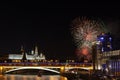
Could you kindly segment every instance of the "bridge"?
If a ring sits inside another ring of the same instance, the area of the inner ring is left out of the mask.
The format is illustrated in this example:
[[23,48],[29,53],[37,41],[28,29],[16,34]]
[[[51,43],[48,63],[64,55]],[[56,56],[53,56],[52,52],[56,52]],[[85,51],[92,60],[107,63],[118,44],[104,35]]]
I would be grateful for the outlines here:
[[13,71],[22,70],[31,70],[33,69],[36,70],[34,69],[39,70],[43,70],[50,71],[56,73],[61,73],[58,71],[46,68],[40,67],[19,67],[21,68],[17,68],[6,71],[5,73],[8,73]]
[[58,71],[63,72],[70,69],[77,68],[85,69],[89,70],[93,69],[92,64],[88,63],[89,64],[82,64],[78,63],[80,64],[74,64],[76,63],[72,64],[68,64],[66,65],[65,63],[61,63],[57,64],[59,63],[55,64],[48,64],[44,65],[46,64],[43,65],[43,63],[41,64],[32,63],[32,65],[30,64],[23,63],[25,64],[21,63],[0,63],[0,73],[4,73],[4,72],[9,70],[23,68],[23,67],[26,68],[42,68],[40,67],[44,68],[48,68],[54,70],[60,70]]

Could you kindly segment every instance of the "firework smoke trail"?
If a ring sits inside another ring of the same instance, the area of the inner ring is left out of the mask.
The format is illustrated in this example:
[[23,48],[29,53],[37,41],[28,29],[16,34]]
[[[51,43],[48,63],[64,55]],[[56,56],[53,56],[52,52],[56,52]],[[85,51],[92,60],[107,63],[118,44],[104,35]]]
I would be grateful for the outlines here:
[[[92,20],[85,18],[75,18],[77,19],[73,20],[72,27],[72,34],[75,41],[75,43],[77,47],[77,49],[81,50],[80,53],[81,54],[85,55],[89,55],[90,52],[91,54],[91,50],[92,44],[95,40],[96,42],[97,36],[98,35],[103,32],[102,28],[103,26],[104,25],[100,24],[101,23],[94,20]],[[87,49],[87,51],[85,50],[83,49]]]

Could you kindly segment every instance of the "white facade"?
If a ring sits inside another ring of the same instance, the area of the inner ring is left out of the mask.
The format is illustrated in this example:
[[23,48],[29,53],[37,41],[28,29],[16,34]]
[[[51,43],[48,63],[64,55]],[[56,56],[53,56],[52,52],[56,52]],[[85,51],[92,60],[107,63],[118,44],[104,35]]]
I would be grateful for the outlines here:
[[[35,47],[35,51],[32,50],[32,53],[31,54],[27,54],[27,53],[22,52],[21,54],[10,54],[8,55],[8,59],[11,59],[11,60],[22,60],[25,53],[26,60],[45,60],[45,55],[42,54],[41,52],[39,55],[37,46]],[[22,51],[23,51],[23,48]],[[33,53],[34,52],[34,53]]]
[[[26,55],[26,59],[29,60],[45,60],[45,55],[42,54],[42,53],[39,55]],[[42,55],[42,56],[41,57],[41,55]]]
[[18,61],[18,59],[22,60],[23,56],[22,54],[9,54],[8,59],[17,59]]

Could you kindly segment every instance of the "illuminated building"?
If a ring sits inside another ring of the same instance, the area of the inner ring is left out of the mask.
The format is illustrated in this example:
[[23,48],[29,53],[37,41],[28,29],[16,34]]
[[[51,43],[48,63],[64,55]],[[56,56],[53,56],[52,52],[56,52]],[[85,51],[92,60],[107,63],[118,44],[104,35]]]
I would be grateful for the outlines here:
[[93,59],[94,59],[93,64],[93,70],[101,70],[106,72],[106,74],[110,74],[111,76],[111,74],[116,76],[120,76],[120,66],[119,68],[120,64],[120,50],[117,50],[104,52],[101,53],[98,49],[97,51],[97,47],[95,52],[95,50],[94,48],[95,53]]
[[114,50],[113,52],[112,47],[112,38],[110,34],[105,34],[103,33],[97,37],[97,40],[99,44],[96,44],[96,47],[95,45],[93,51],[94,55],[93,60],[94,58],[94,62],[93,65],[94,63],[93,68],[96,70],[101,70],[106,72],[106,74],[111,74],[116,76],[120,76],[120,66],[119,68],[120,64],[120,50]]
[[120,66],[119,68],[120,64],[120,50],[116,50],[112,51],[104,52],[102,54],[98,53],[96,53],[100,56],[97,56],[98,65],[96,62],[97,66],[96,64],[96,69],[100,69],[103,70],[103,69],[107,71],[109,75],[110,74],[113,74],[117,76],[120,76]]
[[103,33],[97,37],[97,41],[101,43],[98,45],[98,50],[99,48],[102,52],[111,51],[112,49],[112,38],[110,34],[111,33]]
[[96,56],[95,60],[96,58],[95,63],[95,69],[97,70],[101,70],[106,72],[106,74],[111,74],[116,76],[120,76],[120,66],[119,68],[120,64],[120,50],[116,50],[112,51],[112,38],[110,34],[102,34],[98,36],[97,39],[99,43],[98,45],[97,43],[95,58]]
[[108,52],[112,51],[112,35],[111,37],[110,33],[101,33],[101,34],[97,36],[97,41],[95,45],[93,45],[93,52],[92,50],[93,56],[93,61],[94,69],[100,69],[103,67],[100,65],[104,65],[106,63],[103,63],[104,61],[102,63],[102,60],[105,60],[105,62],[107,61],[104,59],[107,59],[102,56],[105,55],[105,51],[106,52],[110,53]]
[[21,48],[21,52],[18,54],[10,54],[8,55],[8,59],[12,60],[12,62],[20,62],[24,60],[29,61],[38,61],[45,60],[45,55],[41,53],[39,55],[38,48],[39,47],[35,46],[35,51],[33,50],[32,49],[31,54],[27,54],[24,50],[22,46]]

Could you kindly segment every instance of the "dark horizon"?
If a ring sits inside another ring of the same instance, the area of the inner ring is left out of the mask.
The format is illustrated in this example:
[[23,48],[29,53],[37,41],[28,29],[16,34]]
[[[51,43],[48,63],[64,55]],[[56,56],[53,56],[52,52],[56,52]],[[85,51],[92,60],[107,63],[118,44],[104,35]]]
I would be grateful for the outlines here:
[[[22,44],[27,52],[35,48],[33,47],[36,45],[37,45],[39,49],[39,52],[43,52],[48,58],[52,58],[65,59],[71,57],[75,57],[75,47],[74,43],[70,30],[70,25],[73,19],[80,16],[85,16],[97,18],[100,18],[114,35],[116,40],[114,40],[115,44],[115,49],[120,49],[120,45],[119,47],[120,41],[120,36],[119,38],[120,32],[119,33],[120,26],[120,19],[118,3],[117,5],[113,4],[111,7],[112,3],[108,5],[104,4],[104,5],[99,4],[98,6],[97,4],[93,5],[91,4],[85,5],[81,3],[83,5],[78,5],[78,3],[70,4],[65,3],[65,4],[58,3],[54,4],[48,3],[47,2],[43,3],[43,5],[36,2],[30,2],[30,4],[19,2],[16,3],[8,2],[7,3],[3,3],[1,6],[0,25],[1,26],[0,33],[1,38],[0,39],[0,54],[14,53],[20,50]],[[114,26],[114,30],[113,28]]]

